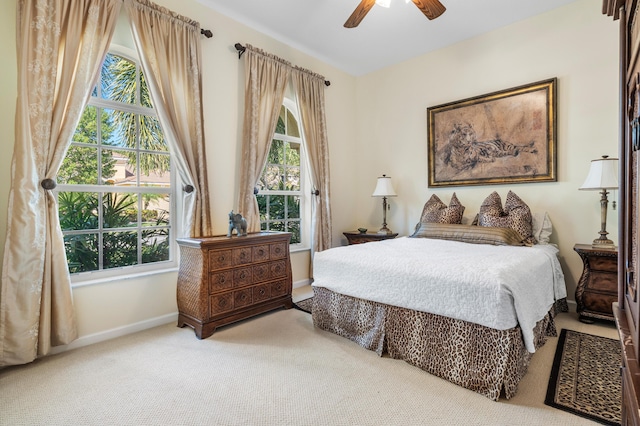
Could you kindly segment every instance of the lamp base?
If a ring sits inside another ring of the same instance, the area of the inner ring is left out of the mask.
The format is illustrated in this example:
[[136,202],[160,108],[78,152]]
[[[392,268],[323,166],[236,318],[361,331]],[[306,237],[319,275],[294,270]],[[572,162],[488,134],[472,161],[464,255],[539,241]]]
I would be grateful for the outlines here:
[[605,249],[609,249],[614,250],[617,248],[616,247],[612,240],[611,240],[604,238],[600,238],[593,240],[592,247],[592,248]]
[[392,234],[393,232],[385,226],[383,226],[377,233],[377,234],[388,235]]

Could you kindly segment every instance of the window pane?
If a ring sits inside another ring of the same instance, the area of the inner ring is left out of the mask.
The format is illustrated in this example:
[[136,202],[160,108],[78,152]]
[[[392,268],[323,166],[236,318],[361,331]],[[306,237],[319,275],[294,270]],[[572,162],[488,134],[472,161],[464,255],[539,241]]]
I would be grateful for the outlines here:
[[169,260],[169,230],[165,228],[166,229],[147,229],[142,231],[142,239],[141,243],[142,257],[142,263],[149,263]]
[[165,139],[158,118],[151,116],[142,115],[139,116],[140,126],[140,149],[154,151],[168,152],[168,146]]
[[300,219],[300,196],[286,196],[288,216],[289,219]]
[[271,195],[269,198],[269,220],[285,219],[285,196],[281,195]]
[[107,232],[103,234],[103,268],[106,269],[134,265],[138,263],[137,249],[138,233],[134,231],[130,232]]
[[84,111],[81,117],[72,139],[72,142],[91,144],[97,144],[97,108],[94,106],[87,106]]
[[267,202],[268,196],[261,195],[257,195],[256,198],[258,204],[260,217],[260,221],[264,221],[267,220]]
[[276,164],[281,165],[285,164],[284,149],[284,141],[273,139],[268,156],[267,161],[268,164]]
[[265,189],[270,190],[277,190],[282,189],[284,185],[283,183],[284,169],[282,166],[272,165],[267,165],[264,173],[260,181],[260,185]]
[[98,270],[99,268],[98,255],[98,233],[87,234],[67,235],[64,238],[65,250],[70,273],[75,273]]
[[170,156],[167,154],[152,154],[141,152],[140,155],[140,186],[165,187],[169,188],[171,184],[170,163]]
[[296,191],[300,190],[300,167],[286,167],[286,181],[285,190]]
[[290,136],[300,137],[300,133],[297,120],[295,118],[291,112],[291,111],[287,110],[287,120],[286,124],[287,128],[287,132],[286,134]]
[[73,230],[85,230],[98,228],[98,193],[76,192],[58,192],[59,214],[60,223],[62,231]]
[[137,226],[138,220],[138,205],[137,200],[138,198],[136,194],[124,193],[108,192],[103,194],[103,228],[112,228],[133,227]]
[[117,111],[109,109],[104,109],[101,127],[102,135],[101,141],[105,145],[120,147],[136,148],[136,114],[122,111]]
[[287,143],[286,148],[286,164],[292,166],[300,166],[300,144],[292,143]]
[[300,222],[298,221],[291,221],[287,222],[287,231],[292,233],[292,235],[290,243],[293,244],[298,244],[301,242],[300,229]]
[[142,204],[142,226],[168,226],[170,222],[170,198],[169,194],[143,193],[145,194],[141,194]]
[[275,222],[271,222],[269,226],[269,230],[273,231],[284,232],[285,230],[285,222],[283,221],[277,221]]
[[268,230],[268,227],[266,222],[261,222],[261,224],[260,228],[263,232],[264,231]]
[[275,132],[275,133],[282,134],[282,135],[286,134],[286,128],[285,124],[286,114],[285,110],[286,111],[284,106],[281,106],[281,107],[276,127]]
[[102,153],[103,172],[102,181],[105,185],[124,186],[137,186],[137,176],[135,171],[136,155],[136,151],[112,150],[104,149]]
[[149,90],[146,80],[143,73],[141,71],[140,73],[140,87],[141,105],[149,108],[153,108],[153,107]]
[[[56,178],[58,184],[87,184],[94,185],[98,183],[97,148],[71,145],[63,162]],[[103,171],[105,171],[105,166],[103,163]]]
[[129,60],[113,54],[108,54],[103,65],[101,77],[102,98],[129,104],[136,104],[137,87],[136,64]]

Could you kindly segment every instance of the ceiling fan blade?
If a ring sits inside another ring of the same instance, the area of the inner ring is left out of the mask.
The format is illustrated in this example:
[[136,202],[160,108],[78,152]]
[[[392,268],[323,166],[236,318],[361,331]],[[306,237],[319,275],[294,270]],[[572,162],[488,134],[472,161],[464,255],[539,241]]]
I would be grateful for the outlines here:
[[418,7],[429,20],[435,19],[445,12],[446,8],[439,0],[412,0],[414,4]]
[[357,27],[362,20],[374,5],[376,0],[362,0],[360,3],[345,23],[344,27],[348,28],[352,28]]

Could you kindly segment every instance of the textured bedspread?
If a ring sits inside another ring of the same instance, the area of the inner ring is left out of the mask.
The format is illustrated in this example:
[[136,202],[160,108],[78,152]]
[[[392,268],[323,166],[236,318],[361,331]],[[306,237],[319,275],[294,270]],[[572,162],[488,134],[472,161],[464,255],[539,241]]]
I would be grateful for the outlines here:
[[520,325],[527,350],[535,353],[533,330],[537,322],[543,319],[556,300],[566,297],[564,277],[557,255],[558,249],[552,245],[537,245],[533,247],[495,246],[433,239],[405,237],[373,243],[338,247],[315,254],[314,262],[314,286],[323,287],[338,293],[358,298],[462,320],[501,330],[505,330]]

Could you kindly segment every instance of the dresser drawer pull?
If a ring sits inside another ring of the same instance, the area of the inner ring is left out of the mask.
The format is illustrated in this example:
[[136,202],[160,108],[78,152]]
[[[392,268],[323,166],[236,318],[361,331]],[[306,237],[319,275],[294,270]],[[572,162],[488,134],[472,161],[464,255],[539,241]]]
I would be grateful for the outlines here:
[[242,279],[246,278],[246,274],[244,271],[240,273],[240,279]]
[[220,275],[218,278],[218,283],[221,284],[225,283],[226,279],[224,275]]
[[259,290],[259,294],[262,296],[264,296],[266,292],[264,288],[262,288]]
[[261,257],[264,253],[264,250],[263,249],[259,249],[258,252],[258,253]]
[[222,255],[218,257],[218,261],[223,262],[225,259],[224,255]]

